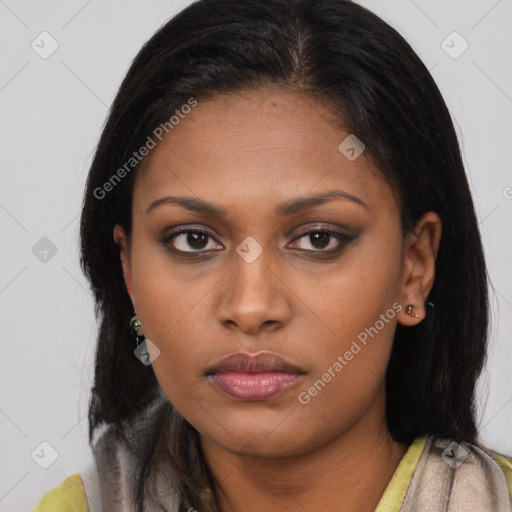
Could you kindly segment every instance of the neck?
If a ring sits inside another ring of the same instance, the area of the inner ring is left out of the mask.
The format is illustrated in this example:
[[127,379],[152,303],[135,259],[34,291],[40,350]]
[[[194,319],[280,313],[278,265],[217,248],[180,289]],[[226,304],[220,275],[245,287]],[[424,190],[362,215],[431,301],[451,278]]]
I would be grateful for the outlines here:
[[348,429],[318,448],[293,456],[277,458],[241,456],[227,450],[211,441],[202,439],[203,450],[216,485],[216,493],[222,512],[278,512],[291,507],[300,510],[331,512],[373,512],[378,504],[401,459],[407,450],[407,446],[394,441],[387,430],[384,410],[373,411],[371,409]]

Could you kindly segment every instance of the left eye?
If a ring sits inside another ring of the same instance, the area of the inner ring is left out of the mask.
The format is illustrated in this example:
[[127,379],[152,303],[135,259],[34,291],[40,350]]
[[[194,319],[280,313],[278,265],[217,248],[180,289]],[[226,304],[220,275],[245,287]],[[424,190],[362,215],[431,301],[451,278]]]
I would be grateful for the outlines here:
[[340,247],[349,243],[350,239],[348,236],[338,232],[329,230],[318,229],[304,233],[293,242],[295,245],[300,240],[305,239],[313,247],[312,249],[308,248],[300,247],[299,248],[310,251],[322,251],[329,252],[329,250],[335,250]]

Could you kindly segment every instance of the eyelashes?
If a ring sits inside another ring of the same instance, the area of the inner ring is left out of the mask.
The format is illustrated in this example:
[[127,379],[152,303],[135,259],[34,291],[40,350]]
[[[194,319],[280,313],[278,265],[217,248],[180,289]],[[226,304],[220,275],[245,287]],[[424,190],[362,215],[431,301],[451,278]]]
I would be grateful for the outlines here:
[[[318,228],[310,229],[301,232],[298,237],[296,237],[292,243],[296,245],[298,241],[305,240],[312,244],[319,244],[320,246],[313,249],[304,249],[299,247],[299,250],[302,250],[312,252],[319,252],[329,254],[337,252],[352,241],[353,241],[355,237],[327,228]],[[327,246],[331,245],[332,238],[336,241],[334,248],[327,250],[322,246],[328,239]],[[315,236],[320,234],[322,236]]]
[[[197,229],[183,229],[167,236],[162,239],[162,243],[168,246],[175,243],[176,239],[182,238],[178,242],[182,247],[187,244],[196,245],[200,245],[205,240],[210,239],[214,240],[214,237],[206,231],[203,230]],[[187,251],[183,249],[179,249],[174,246],[172,250],[182,253],[198,253],[207,252],[204,247],[200,247],[201,250],[197,250]]]
[[[321,255],[331,255],[339,252],[357,237],[325,227],[314,227],[314,228],[302,231],[289,243],[293,246],[292,248],[309,254],[314,253]],[[222,250],[224,247],[217,242],[211,233],[205,230],[198,228],[184,228],[166,235],[159,241],[173,253],[183,256],[195,256]],[[304,245],[308,245],[312,248],[305,248]]]

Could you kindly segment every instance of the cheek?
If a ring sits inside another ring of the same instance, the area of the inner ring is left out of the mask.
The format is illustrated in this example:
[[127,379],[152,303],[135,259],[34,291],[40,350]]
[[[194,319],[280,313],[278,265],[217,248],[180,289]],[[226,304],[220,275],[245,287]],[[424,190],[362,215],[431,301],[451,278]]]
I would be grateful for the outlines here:
[[145,337],[153,342],[160,349],[160,354],[153,364],[157,377],[170,386],[179,388],[181,383],[201,378],[205,365],[211,363],[212,316],[208,309],[209,293],[214,293],[216,286],[223,286],[214,272],[203,272],[199,277],[197,268],[192,265],[173,263],[163,250],[156,248],[133,251],[132,258],[134,291],[137,308],[143,326]]
[[[384,338],[392,337],[392,329],[390,325],[395,322],[396,312],[391,306],[398,301],[401,279],[401,247],[399,242],[393,243],[382,240],[369,234],[351,253],[349,257],[342,261],[337,269],[319,276],[317,280],[307,284],[316,287],[312,302],[313,311],[322,322],[330,329],[330,333],[342,340],[355,339],[378,321],[377,328]],[[379,320],[381,315],[385,315],[384,322]],[[363,333],[360,338],[363,342],[365,337]],[[302,293],[306,296],[306,285]]]
[[[380,380],[384,380],[397,322],[397,311],[401,309],[399,301],[401,248],[399,236],[394,243],[378,237],[368,236],[368,241],[363,241],[353,257],[347,258],[340,270],[324,278],[316,292],[313,311],[320,321],[312,322],[309,327],[310,334],[314,339],[315,333],[323,332],[322,342],[315,344],[310,353],[311,359],[318,363],[311,380],[319,382],[317,387],[322,389],[323,400],[339,400],[341,396],[352,396],[353,401],[378,386]],[[329,388],[328,392],[323,391],[324,387]]]
[[138,244],[144,248],[134,248],[132,255],[132,275],[134,295],[134,299],[144,330],[145,337],[150,339],[160,348],[163,333],[167,333],[172,336],[174,326],[178,324],[186,315],[186,311],[188,291],[179,282],[177,273],[162,254],[165,252],[156,247],[152,248],[148,245]]

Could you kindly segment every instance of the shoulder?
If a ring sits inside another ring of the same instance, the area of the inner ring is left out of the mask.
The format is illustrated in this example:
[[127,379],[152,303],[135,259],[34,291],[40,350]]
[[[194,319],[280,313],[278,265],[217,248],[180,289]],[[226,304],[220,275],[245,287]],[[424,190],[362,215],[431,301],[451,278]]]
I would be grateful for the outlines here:
[[32,512],[89,512],[88,506],[83,483],[79,473],[75,473],[63,481],[60,485],[49,491],[41,498]]
[[495,512],[510,512],[512,501],[512,458],[492,450],[479,440],[475,444],[462,441],[458,443],[451,439],[433,435],[429,435],[407,490],[401,511],[410,512],[418,510],[418,504],[422,504],[422,510],[443,510],[447,502],[456,510],[491,510]]

